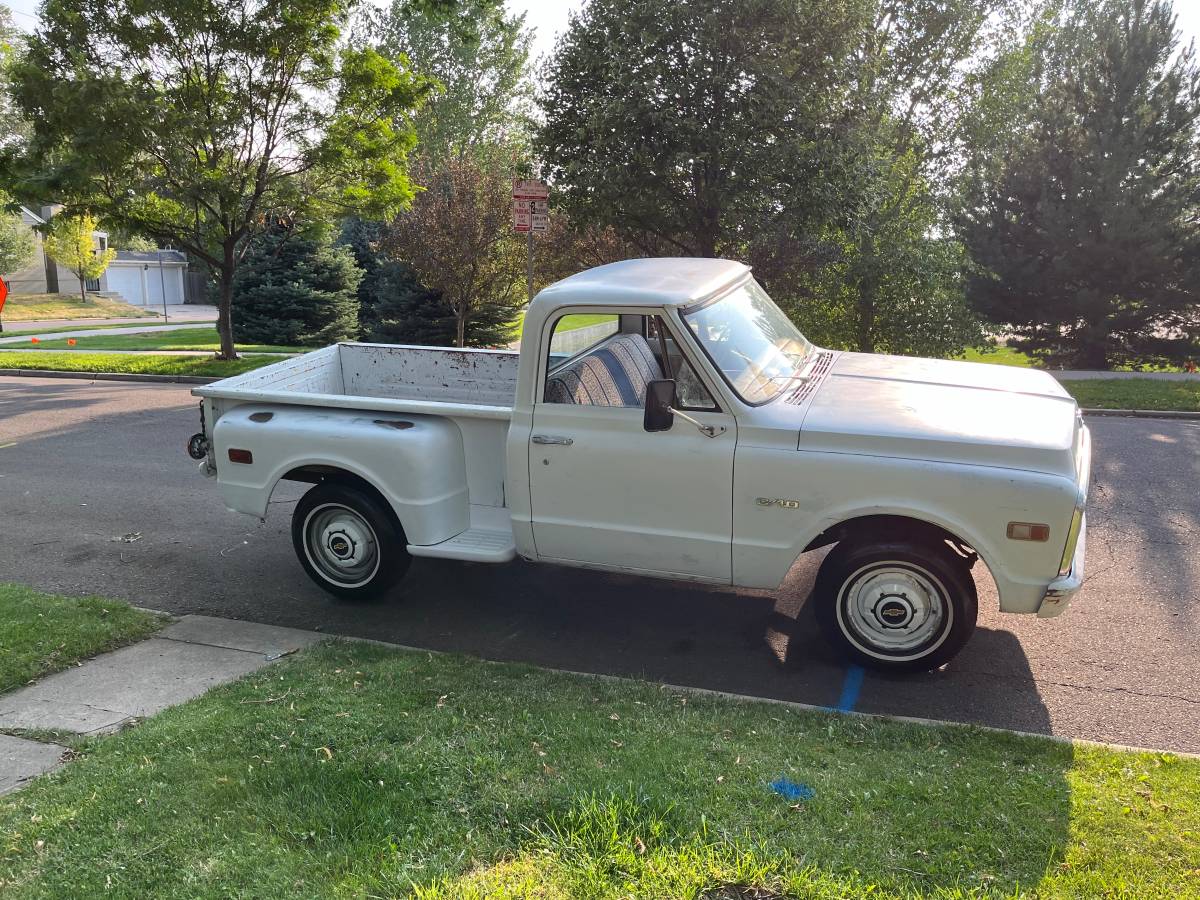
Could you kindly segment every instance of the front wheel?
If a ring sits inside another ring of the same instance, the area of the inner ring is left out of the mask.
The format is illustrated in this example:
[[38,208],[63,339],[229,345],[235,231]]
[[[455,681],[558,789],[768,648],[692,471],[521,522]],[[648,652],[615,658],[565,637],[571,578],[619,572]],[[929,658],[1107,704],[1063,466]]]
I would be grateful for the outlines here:
[[402,530],[393,513],[380,498],[358,487],[326,481],[309,490],[297,504],[292,521],[292,537],[295,550],[301,564],[312,580],[325,590],[345,600],[373,599],[386,592],[403,576],[411,560]]
[[956,655],[974,632],[977,616],[977,598],[974,582],[961,558],[944,545],[899,541],[871,544],[839,543],[823,562],[813,591],[818,621],[830,642],[848,657],[865,666],[886,671],[920,671],[938,668]]

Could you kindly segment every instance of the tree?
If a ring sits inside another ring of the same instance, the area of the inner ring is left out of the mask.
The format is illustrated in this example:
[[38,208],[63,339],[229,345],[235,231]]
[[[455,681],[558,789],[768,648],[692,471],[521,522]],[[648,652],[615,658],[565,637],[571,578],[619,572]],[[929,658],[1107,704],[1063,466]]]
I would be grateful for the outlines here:
[[454,317],[441,301],[440,295],[424,286],[410,265],[386,256],[381,244],[387,233],[386,224],[352,217],[343,223],[340,241],[349,248],[363,274],[358,290],[360,330],[364,340],[380,342],[425,345],[451,345],[455,336]]
[[1200,80],[1192,47],[1179,47],[1170,3],[1165,0],[1074,2],[1066,4],[1050,37],[1039,31],[1032,36],[1029,68],[1035,83],[1029,115],[1012,122],[999,165],[979,164],[972,178],[971,204],[959,224],[978,268],[968,284],[972,300],[991,321],[1012,326],[1021,347],[1075,367],[1099,368],[1163,357],[1181,359],[1195,353],[1200,332],[1200,224],[1200,156],[1197,152],[1197,126],[1200,122]]
[[284,227],[277,227],[256,238],[237,273],[234,284],[234,323],[244,340],[266,344],[316,346],[357,338],[359,333],[357,290],[362,274],[348,248],[333,246],[327,237],[298,235]]
[[859,0],[832,0],[818,5],[781,0],[726,0],[631,4],[618,0],[592,0],[571,21],[542,73],[545,86],[538,98],[545,120],[536,137],[537,152],[556,189],[556,202],[581,226],[613,227],[631,241],[668,246],[672,253],[691,256],[742,255],[749,240],[779,231],[792,236],[827,218],[840,190],[838,138],[831,114],[847,91],[842,74],[862,17]]
[[342,48],[338,42],[354,0],[162,0],[150,6],[138,0],[93,4],[70,0],[45,0],[40,31],[31,38],[27,55],[13,70],[17,105],[35,122],[28,152],[9,154],[4,166],[25,195],[55,197],[95,211],[110,224],[186,250],[217,276],[221,356],[234,357],[231,305],[236,271],[253,237],[280,219],[323,222],[352,210],[389,216],[412,199],[405,158],[414,138],[405,120],[425,91],[423,82],[370,50]]
[[[397,260],[385,260],[378,268],[370,286],[372,319],[365,329],[366,339],[379,342],[434,346],[448,346],[454,343],[456,336],[456,320],[438,292],[426,288],[410,265]],[[477,318],[467,340],[489,345],[497,343],[491,334],[483,333]]]
[[414,177],[426,188],[417,196],[410,211],[396,218],[382,244],[391,257],[410,263],[424,285],[439,293],[447,310],[454,314],[456,347],[503,344],[525,300],[525,255],[523,245],[511,229],[511,165],[488,167],[470,156],[447,161],[435,171],[426,162],[414,167]]
[[0,273],[14,273],[33,262],[37,245],[33,232],[29,225],[25,224],[19,214],[5,211],[10,199],[0,193]]
[[394,0],[387,9],[368,9],[360,40],[369,40],[379,53],[394,60],[405,58],[415,71],[436,81],[433,93],[413,117],[421,155],[435,163],[443,158],[526,145],[531,91],[528,62],[532,33],[524,27],[524,15],[509,15],[502,0],[450,0],[437,4],[422,0]]
[[841,253],[834,265],[843,302],[838,307],[854,331],[849,346],[862,352],[932,352],[955,353],[963,347],[946,345],[946,338],[983,340],[963,297],[961,271],[945,264],[963,254],[937,234],[950,230],[942,209],[948,179],[974,99],[969,86],[983,60],[1001,44],[1014,12],[1000,0],[874,0],[872,18],[862,28],[847,71],[853,83],[843,149],[855,176],[846,201],[853,211],[837,234]]
[[29,123],[14,102],[12,94],[12,78],[13,68],[23,55],[25,44],[24,36],[13,22],[11,8],[0,3],[0,147],[18,147],[28,138]]
[[95,217],[85,214],[71,216],[59,214],[52,220],[50,230],[44,241],[44,249],[47,256],[72,271],[79,280],[81,301],[87,303],[85,281],[98,278],[102,275],[116,254],[115,249],[107,247],[101,252],[96,245],[95,232],[98,226]]

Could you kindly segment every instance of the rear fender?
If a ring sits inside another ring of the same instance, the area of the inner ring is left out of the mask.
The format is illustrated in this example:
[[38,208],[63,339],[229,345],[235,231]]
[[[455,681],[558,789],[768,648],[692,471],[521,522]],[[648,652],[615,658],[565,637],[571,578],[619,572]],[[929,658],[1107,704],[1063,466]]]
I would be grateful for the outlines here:
[[[462,436],[456,424],[443,417],[246,403],[222,415],[213,429],[213,450],[217,464],[219,487],[226,507],[261,518],[265,516],[271,494],[280,480],[290,476],[304,481],[344,471],[370,484],[394,510],[411,544],[433,544],[450,538],[469,527],[469,503]],[[251,462],[233,462],[229,450],[249,450]]]

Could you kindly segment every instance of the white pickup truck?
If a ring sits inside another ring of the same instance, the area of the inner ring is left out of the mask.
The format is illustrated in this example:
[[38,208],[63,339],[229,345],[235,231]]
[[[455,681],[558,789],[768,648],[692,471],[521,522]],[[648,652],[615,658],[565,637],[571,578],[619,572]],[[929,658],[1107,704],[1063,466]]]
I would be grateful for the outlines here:
[[958,652],[976,627],[977,597],[971,569],[980,558],[995,579],[1003,612],[1057,616],[1082,584],[1091,441],[1076,404],[1049,374],[1017,368],[822,350],[805,339],[740,263],[709,259],[641,259],[594,268],[548,287],[529,305],[519,352],[342,343],[195,389],[202,402],[202,428],[190,448],[231,509],[262,518],[281,479],[313,483],[293,514],[292,535],[299,562],[317,584],[341,597],[375,596],[391,588],[417,556],[502,564],[513,559],[773,590],[802,553],[835,544],[820,566],[812,601],[827,637],[850,658],[879,669],[912,670],[939,667]]

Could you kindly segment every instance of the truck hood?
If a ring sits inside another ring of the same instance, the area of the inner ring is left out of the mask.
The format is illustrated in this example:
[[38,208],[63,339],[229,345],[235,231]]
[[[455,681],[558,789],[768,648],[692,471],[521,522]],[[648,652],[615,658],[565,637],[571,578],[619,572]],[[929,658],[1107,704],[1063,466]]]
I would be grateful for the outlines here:
[[962,362],[852,353],[842,353],[813,393],[802,421],[797,449],[834,451],[1005,467],[1069,476],[1075,473],[1074,453],[1081,424],[1076,403],[1050,374],[1029,369]]

